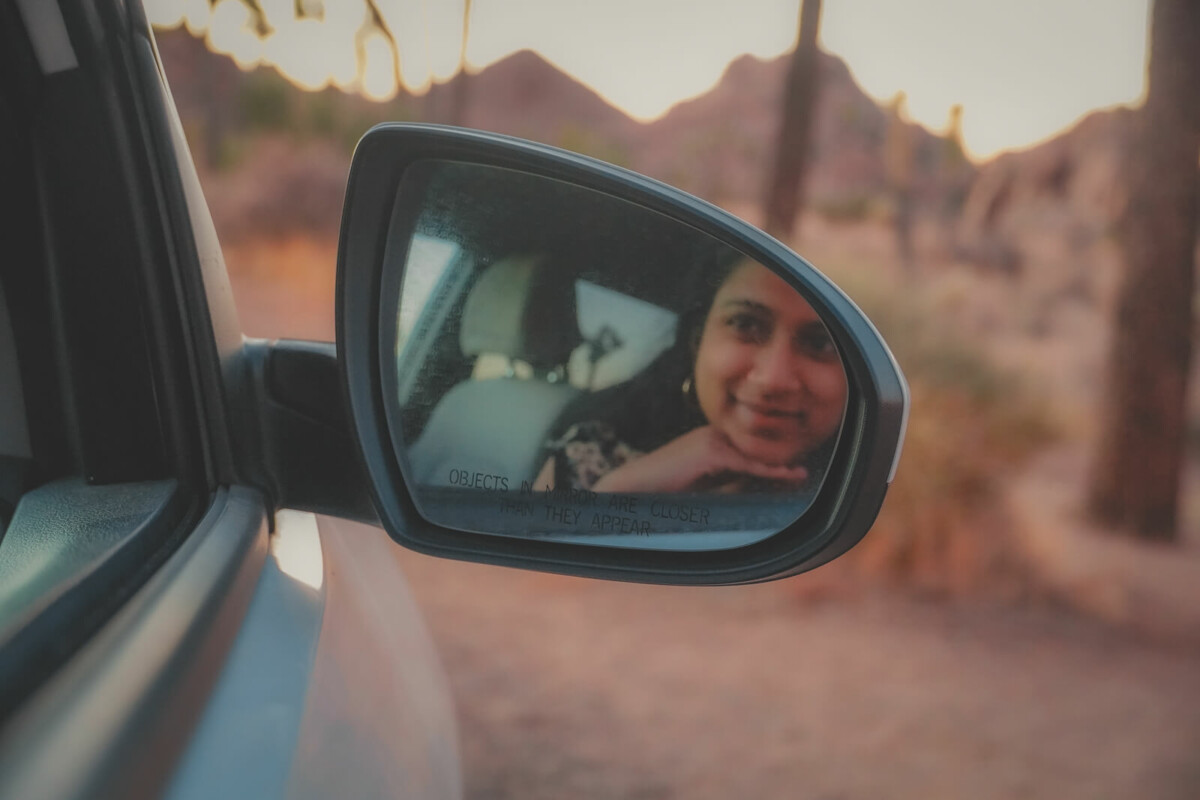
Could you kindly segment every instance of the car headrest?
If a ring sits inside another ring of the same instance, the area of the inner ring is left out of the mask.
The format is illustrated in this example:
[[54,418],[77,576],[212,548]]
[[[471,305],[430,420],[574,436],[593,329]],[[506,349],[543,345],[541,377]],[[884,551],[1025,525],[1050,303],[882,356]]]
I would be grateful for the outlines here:
[[504,259],[488,267],[471,289],[464,308],[459,344],[464,355],[472,356],[484,353],[497,353],[526,362],[537,369],[550,369],[566,363],[572,351],[582,340],[577,321],[574,281],[566,271],[554,269],[543,256],[517,256]]

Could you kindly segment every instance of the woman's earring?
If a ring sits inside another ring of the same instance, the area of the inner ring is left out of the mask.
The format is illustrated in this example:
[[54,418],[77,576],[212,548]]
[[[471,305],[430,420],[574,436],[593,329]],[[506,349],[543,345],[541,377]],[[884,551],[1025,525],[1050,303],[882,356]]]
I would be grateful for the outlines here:
[[682,381],[681,389],[683,396],[689,401],[695,403],[697,400],[693,392],[693,379],[690,375]]

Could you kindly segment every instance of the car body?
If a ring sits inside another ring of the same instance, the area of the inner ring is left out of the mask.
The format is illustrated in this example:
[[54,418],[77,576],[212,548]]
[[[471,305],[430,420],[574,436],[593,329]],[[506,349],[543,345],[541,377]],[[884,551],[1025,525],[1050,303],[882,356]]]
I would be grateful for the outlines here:
[[243,341],[221,255],[148,26],[138,3],[5,3],[3,7],[3,186],[8,254],[0,281],[0,377],[6,512],[0,542],[0,797],[265,797],[388,796],[454,798],[462,793],[455,719],[444,673],[385,536],[361,524],[303,511],[279,511],[255,462],[262,450],[255,414],[265,372],[265,344]]

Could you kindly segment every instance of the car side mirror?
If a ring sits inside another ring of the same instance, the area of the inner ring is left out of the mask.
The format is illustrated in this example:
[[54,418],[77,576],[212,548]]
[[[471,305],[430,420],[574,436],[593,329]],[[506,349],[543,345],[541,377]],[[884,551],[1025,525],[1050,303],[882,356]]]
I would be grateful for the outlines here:
[[708,203],[648,178],[583,156],[499,135],[427,125],[388,124],[371,129],[358,145],[351,167],[339,247],[337,302],[338,356],[354,429],[382,526],[401,545],[434,555],[596,577],[678,584],[731,584],[780,577],[817,566],[850,549],[872,525],[897,466],[908,410],[908,385],[886,345],[862,312],[812,265],[766,234]]

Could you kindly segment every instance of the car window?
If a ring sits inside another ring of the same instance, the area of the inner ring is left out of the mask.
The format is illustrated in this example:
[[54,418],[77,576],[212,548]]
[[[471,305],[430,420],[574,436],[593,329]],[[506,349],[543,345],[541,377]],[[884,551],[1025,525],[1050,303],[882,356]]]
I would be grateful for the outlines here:
[[401,346],[408,337],[419,316],[446,270],[460,251],[457,243],[425,234],[418,234],[413,237],[406,266],[403,303],[400,312],[401,325],[399,333]]
[[630,379],[647,367],[675,342],[678,314],[655,304],[587,280],[578,280],[575,285],[576,305],[579,329],[585,342],[572,354],[568,369],[570,383],[582,389],[597,391]]

